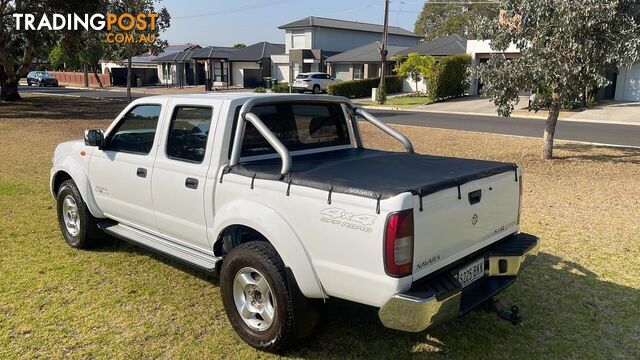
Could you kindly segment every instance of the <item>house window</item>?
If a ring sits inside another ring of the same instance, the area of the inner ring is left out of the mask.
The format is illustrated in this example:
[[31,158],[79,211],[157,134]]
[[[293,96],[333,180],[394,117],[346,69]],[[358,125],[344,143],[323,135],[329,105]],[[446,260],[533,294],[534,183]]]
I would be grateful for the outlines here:
[[380,70],[380,66],[377,64],[369,64],[368,69],[368,78],[371,78],[380,76],[379,72]]
[[219,82],[225,82],[227,81],[228,69],[228,63],[214,62],[214,78],[213,76],[214,81]]
[[306,48],[306,44],[305,43],[306,37],[304,32],[292,32],[292,48],[295,49],[302,49]]
[[353,64],[353,79],[355,80],[364,79],[364,64]]

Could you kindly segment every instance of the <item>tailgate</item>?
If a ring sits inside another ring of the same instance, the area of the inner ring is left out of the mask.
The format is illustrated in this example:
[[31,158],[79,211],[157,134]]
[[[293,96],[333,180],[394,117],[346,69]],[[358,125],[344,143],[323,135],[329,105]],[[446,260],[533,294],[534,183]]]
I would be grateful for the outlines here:
[[506,172],[473,181],[428,195],[422,198],[422,211],[420,211],[420,196],[414,196],[414,241],[413,280],[417,280],[510,234],[517,231],[517,226],[519,207],[519,184],[513,172]]

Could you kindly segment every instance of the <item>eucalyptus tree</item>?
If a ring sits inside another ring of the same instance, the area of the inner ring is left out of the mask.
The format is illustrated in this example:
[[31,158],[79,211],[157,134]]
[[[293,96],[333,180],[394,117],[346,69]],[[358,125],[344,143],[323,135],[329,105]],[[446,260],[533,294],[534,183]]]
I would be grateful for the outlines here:
[[[131,102],[132,62],[133,57],[147,54],[152,55],[156,55],[162,52],[168,45],[168,41],[160,39],[160,35],[168,29],[170,25],[170,15],[168,11],[164,6],[157,11],[155,6],[161,2],[158,0],[115,0],[110,3],[109,8],[109,12],[119,16],[122,14],[158,14],[158,16],[154,21],[154,26],[148,26],[142,30],[135,27],[126,31],[118,27],[114,26],[111,31],[114,36],[119,34],[132,36],[135,41],[117,42],[106,44],[105,49],[105,57],[113,61],[126,64],[127,70],[127,97]],[[125,19],[125,25],[129,24]]]
[[500,16],[484,29],[485,38],[491,40],[491,46],[495,51],[505,51],[512,43],[520,50],[521,56],[515,59],[506,59],[504,55],[495,55],[486,63],[479,66],[479,75],[483,83],[483,94],[489,96],[498,107],[498,113],[503,116],[510,116],[521,92],[527,90],[539,94],[549,94],[549,96],[537,96],[531,106],[535,110],[546,109],[548,113],[543,138],[542,158],[550,160],[553,156],[553,142],[559,114],[563,103],[574,101],[581,96],[587,87],[602,87],[609,83],[603,75],[608,67],[627,67],[640,61],[640,3],[636,0],[614,0],[610,1],[592,0],[500,0]]

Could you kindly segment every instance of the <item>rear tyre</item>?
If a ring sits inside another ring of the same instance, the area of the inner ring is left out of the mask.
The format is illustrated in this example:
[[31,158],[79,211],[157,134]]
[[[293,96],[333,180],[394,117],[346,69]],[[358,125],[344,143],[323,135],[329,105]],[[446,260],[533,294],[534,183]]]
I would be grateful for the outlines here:
[[305,91],[303,90],[298,90],[296,91],[300,94],[304,94]]
[[102,233],[97,226],[97,219],[92,216],[82,198],[77,186],[73,180],[67,180],[61,184],[57,196],[57,212],[59,225],[64,238],[69,246],[80,249],[94,248],[103,237]]
[[242,244],[232,249],[225,258],[222,266],[220,280],[223,304],[230,323],[241,339],[251,346],[258,349],[273,352],[281,350],[287,347],[295,336],[294,319],[294,310],[291,294],[288,288],[284,264],[275,250],[269,243],[261,241],[255,241]]
[[321,90],[319,85],[315,84],[317,85],[314,85],[313,89],[313,93],[315,94],[319,94]]

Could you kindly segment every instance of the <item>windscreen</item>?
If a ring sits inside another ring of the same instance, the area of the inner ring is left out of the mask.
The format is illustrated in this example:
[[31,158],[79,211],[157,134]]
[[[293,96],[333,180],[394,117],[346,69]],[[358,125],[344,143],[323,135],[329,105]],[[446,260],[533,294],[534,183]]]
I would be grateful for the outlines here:
[[[258,116],[285,146],[290,151],[304,150],[343,145],[350,145],[348,126],[340,104],[298,103],[284,103],[276,104],[259,105],[252,108],[251,112]],[[251,123],[247,122],[244,136],[241,157],[274,153],[275,151],[267,141]]]

